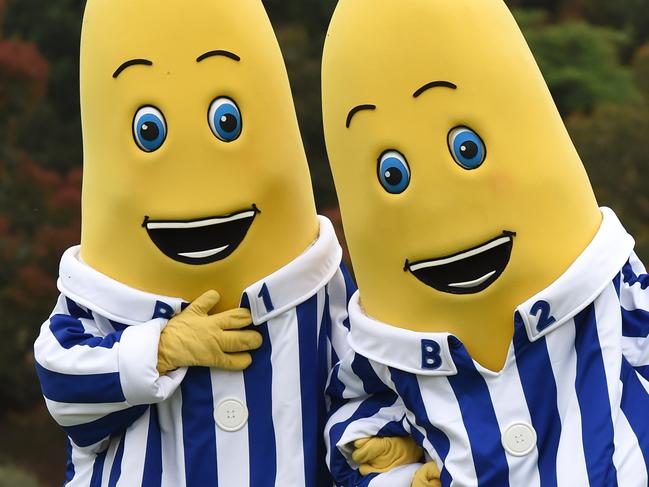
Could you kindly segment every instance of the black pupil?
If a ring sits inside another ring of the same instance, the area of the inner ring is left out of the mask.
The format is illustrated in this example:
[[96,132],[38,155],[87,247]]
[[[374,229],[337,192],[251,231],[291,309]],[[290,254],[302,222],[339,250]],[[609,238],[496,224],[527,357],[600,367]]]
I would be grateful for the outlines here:
[[475,142],[471,141],[466,141],[468,142],[463,143],[460,148],[462,156],[468,159],[472,159],[477,156],[479,151],[478,146]]
[[225,132],[230,133],[236,130],[238,124],[237,119],[234,115],[230,114],[225,114],[220,119],[220,126]]
[[140,134],[143,139],[150,142],[154,141],[158,138],[160,134],[160,130],[156,124],[151,122],[146,122],[141,125]]
[[401,183],[403,179],[403,174],[398,168],[392,167],[386,170],[385,175],[386,180],[390,185],[395,186]]

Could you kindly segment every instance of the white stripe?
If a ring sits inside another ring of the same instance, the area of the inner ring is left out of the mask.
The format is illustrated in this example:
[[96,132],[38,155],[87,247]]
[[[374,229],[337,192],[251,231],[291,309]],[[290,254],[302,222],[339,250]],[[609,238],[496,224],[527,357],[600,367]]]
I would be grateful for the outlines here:
[[647,311],[649,310],[649,289],[642,290],[641,285],[638,283],[630,286],[622,281],[620,289],[620,303],[625,310],[631,311],[639,309]]
[[332,279],[327,288],[329,295],[329,307],[332,323],[332,339],[332,347],[339,359],[343,358],[349,348],[347,341],[348,330],[343,323],[348,317],[346,295],[346,287],[343,272],[339,269]]
[[191,222],[147,222],[146,225],[147,229],[151,230],[162,229],[182,229],[201,228],[240,220],[255,217],[255,211],[251,210],[226,217],[217,217]]
[[649,483],[648,475],[643,455],[636,436],[623,412],[619,411],[617,416],[617,420],[614,425],[615,431],[615,450],[613,459],[617,472],[618,485],[622,487],[646,487]]
[[607,387],[609,395],[609,402],[613,408],[618,409],[621,399],[621,389],[619,385],[622,351],[620,338],[622,330],[622,323],[621,316],[617,299],[617,294],[613,284],[611,283],[594,302],[595,314],[597,329],[607,382]]
[[637,276],[642,275],[647,273],[645,265],[641,262],[638,256],[635,252],[632,252],[632,253],[629,260],[631,265],[632,269]]
[[575,327],[574,320],[572,320],[545,337],[549,356],[554,369],[548,372],[553,373],[557,389],[557,406],[561,420],[562,431],[557,452],[557,476],[559,480],[566,479],[566,486],[588,486],[589,482],[582,439],[582,428],[580,407],[575,388],[577,368],[575,345]]
[[122,438],[121,436],[115,436],[110,439],[110,442],[105,459],[102,473],[102,477],[101,486],[108,486],[110,476],[115,460],[116,453]]
[[65,485],[67,487],[89,487],[96,456],[96,454],[86,449],[81,449],[72,444],[72,461],[74,468],[74,476],[71,482]]
[[[272,413],[276,442],[277,468],[275,485],[279,487],[296,485],[305,485],[303,433],[302,424],[302,412],[298,328],[297,315],[296,309],[291,309],[268,322],[268,331],[272,345],[271,359],[273,371],[272,378]],[[311,347],[314,354],[317,349],[317,343],[312,343]],[[316,323],[308,323],[315,327]]]
[[337,410],[329,419],[326,425],[324,434],[325,438],[325,444],[327,452],[328,464],[330,466],[332,462],[331,460],[333,452],[337,449],[337,445],[339,445],[343,453],[347,458],[351,466],[351,450],[349,449],[343,448],[344,444],[340,440],[336,446],[331,444],[330,432],[333,427],[341,423],[348,421],[354,413],[362,401],[358,400],[350,400]]
[[72,403],[63,403],[54,401],[44,398],[48,409],[59,425],[63,427],[69,427],[88,423],[94,421],[111,413],[127,409],[131,407],[128,403],[124,402],[120,403],[80,404]]
[[[499,374],[495,374],[477,365],[478,370],[485,380],[489,393],[501,434],[513,423],[522,422],[530,425],[532,424],[516,362],[513,346],[509,349],[509,355],[504,370]],[[509,482],[511,486],[517,486],[534,487],[540,485],[540,478],[537,464],[538,460],[538,450],[534,449],[529,455],[518,457],[505,453],[509,469]]]
[[121,474],[116,487],[131,487],[141,485],[144,471],[144,461],[141,460],[146,457],[146,452],[148,437],[150,413],[150,408],[132,425],[128,428],[125,435],[123,456],[121,462]]
[[409,266],[410,271],[417,271],[421,269],[446,265],[478,255],[504,244],[509,243],[513,238],[509,236],[505,236],[481,246],[475,249],[464,252],[454,256],[437,260],[433,260]]
[[172,396],[165,401],[157,405],[158,411],[158,418],[161,430],[162,460],[163,470],[162,487],[186,487],[182,413],[182,395],[180,387]]
[[[429,422],[442,431],[450,438],[450,448],[444,464],[453,475],[453,485],[465,487],[478,486],[477,476],[471,450],[470,442],[466,428],[462,420],[462,415],[455,395],[447,378],[424,376],[417,376],[422,399],[425,406]],[[437,452],[433,451],[427,451],[441,465]],[[425,431],[421,428],[418,428],[424,435]],[[409,418],[414,425],[413,418]]]
[[420,464],[412,464],[395,468],[374,478],[368,485],[368,487],[410,487],[414,476],[416,472],[422,465]]
[[[215,425],[216,432],[218,476],[218,486],[240,486],[244,487],[249,485],[249,448],[248,423],[243,428],[235,432],[226,432]],[[236,399],[246,405],[245,383],[242,372],[234,372],[212,369],[211,378],[215,409],[221,401],[230,398]]]
[[62,347],[50,329],[48,321],[42,325],[40,334],[35,343],[34,347],[35,359],[41,366],[53,372],[71,375],[83,375],[113,373],[118,372],[118,351],[121,343],[116,343],[111,349],[100,347],[93,348],[86,346],[75,346],[69,349]]
[[628,360],[630,364],[636,367],[639,366],[649,365],[649,338],[634,338],[622,337],[621,342],[624,357]]

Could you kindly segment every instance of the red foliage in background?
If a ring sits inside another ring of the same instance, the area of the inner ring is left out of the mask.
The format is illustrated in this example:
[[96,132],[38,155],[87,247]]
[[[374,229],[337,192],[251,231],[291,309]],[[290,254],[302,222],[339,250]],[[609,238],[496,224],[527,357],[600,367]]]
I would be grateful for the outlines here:
[[[59,259],[64,250],[79,241],[80,219],[81,170],[77,168],[62,173],[44,166],[20,144],[20,138],[47,92],[50,70],[50,65],[33,43],[15,39],[4,39],[0,36],[0,333],[4,337],[0,344],[0,382],[7,385],[5,390],[0,390],[0,418],[7,409],[21,409],[33,402],[39,395],[30,358],[32,346],[40,324],[49,313],[57,293],[55,284]],[[6,10],[6,0],[0,0],[0,27]]]

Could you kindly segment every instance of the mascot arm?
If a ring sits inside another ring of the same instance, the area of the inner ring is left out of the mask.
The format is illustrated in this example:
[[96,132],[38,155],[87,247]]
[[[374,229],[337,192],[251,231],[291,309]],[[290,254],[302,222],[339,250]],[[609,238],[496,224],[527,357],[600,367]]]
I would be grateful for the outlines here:
[[622,314],[622,350],[626,361],[641,375],[649,381],[649,340],[645,337],[649,336],[649,277],[644,266],[634,253],[622,270],[620,281],[620,302]]
[[158,358],[158,343],[161,332],[168,321],[157,319],[107,334],[95,318],[95,314],[89,312],[62,296],[52,316],[42,326],[34,347],[35,364],[41,387],[50,413],[78,447],[91,447],[109,436],[121,433],[142,415],[150,405],[163,401],[173,393],[183,379],[186,369],[182,369],[161,377],[156,369]]
[[344,487],[361,486],[370,486],[410,487],[414,474],[422,466],[423,451],[409,439],[410,432],[408,423],[405,419],[406,411],[402,400],[375,374],[375,368],[383,367],[377,364],[373,367],[367,359],[350,351],[333,370],[327,391],[332,404],[325,432],[325,439],[328,449],[327,462],[336,484]]

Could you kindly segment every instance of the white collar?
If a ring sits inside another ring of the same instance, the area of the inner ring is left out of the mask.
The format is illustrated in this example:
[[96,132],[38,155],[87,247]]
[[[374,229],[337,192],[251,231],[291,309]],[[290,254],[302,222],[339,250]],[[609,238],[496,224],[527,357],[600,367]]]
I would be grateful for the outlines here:
[[319,215],[320,225],[320,233],[318,239],[302,254],[287,265],[247,288],[242,299],[242,303],[249,306],[253,317],[254,324],[259,325],[271,319],[304,302],[313,296],[333,278],[340,265],[342,257],[342,249],[339,244],[332,223],[325,217]]
[[[603,222],[594,239],[563,275],[547,288],[517,307],[516,312],[521,316],[530,341],[536,341],[566,323],[591,303],[613,280],[630,257],[635,243],[633,239],[625,230],[613,211],[602,207]],[[459,340],[448,333],[420,333],[406,330],[383,323],[366,315],[360,305],[360,296],[358,291],[349,303],[349,314],[351,323],[350,346],[358,353],[380,363],[420,375],[455,375],[458,369],[452,359],[451,349],[461,346]],[[547,303],[553,323],[545,328],[537,328],[541,314],[539,303]],[[434,369],[425,363],[432,358],[440,358]],[[434,354],[429,353],[431,344],[441,350],[433,350]]]
[[[155,318],[169,318],[182,310],[186,304],[182,299],[154,294],[134,289],[111,278],[97,271],[82,261],[80,257],[80,246],[69,248],[63,255],[60,265],[60,273],[57,285],[60,292],[77,303],[113,321],[128,325],[135,325],[149,321]],[[254,323],[259,325],[294,307],[310,298],[334,276],[341,262],[342,250],[337,240],[333,226],[327,218],[320,216],[320,236],[306,251],[291,262],[266,278],[248,287],[244,292],[242,303],[250,305]],[[270,297],[272,305],[270,311],[266,308],[264,300],[265,295]],[[264,286],[267,290],[262,293]]]

